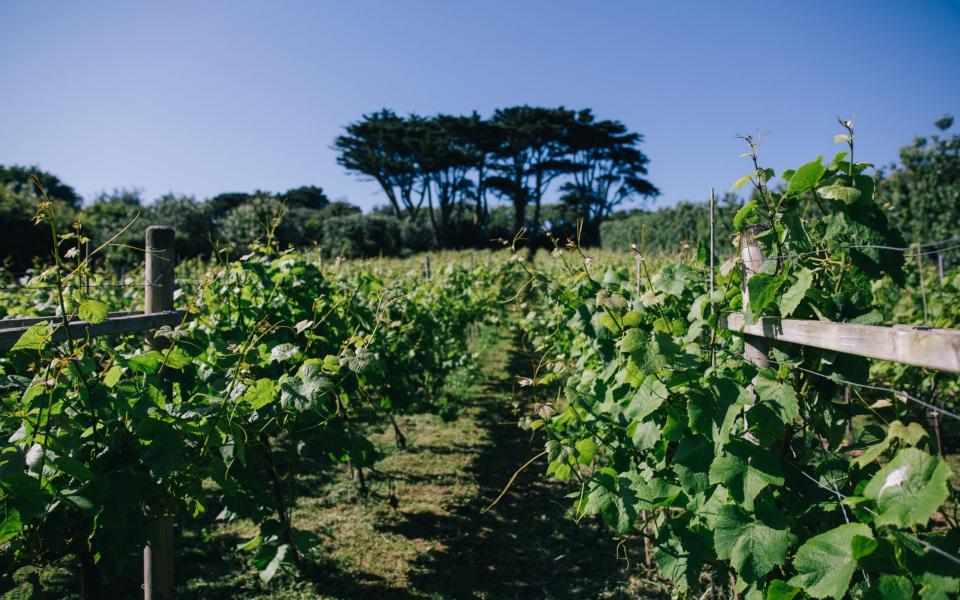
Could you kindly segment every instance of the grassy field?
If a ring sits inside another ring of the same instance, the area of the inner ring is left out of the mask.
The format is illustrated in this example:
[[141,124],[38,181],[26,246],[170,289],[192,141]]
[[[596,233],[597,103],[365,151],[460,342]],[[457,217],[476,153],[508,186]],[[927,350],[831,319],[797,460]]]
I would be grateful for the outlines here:
[[564,515],[568,507],[555,502],[562,492],[540,478],[542,463],[521,474],[503,500],[487,513],[481,510],[495,498],[517,468],[540,451],[518,427],[512,410],[515,375],[524,368],[524,358],[516,353],[510,333],[490,327],[474,342],[480,371],[459,373],[449,387],[464,408],[451,421],[430,415],[405,416],[398,422],[408,441],[404,450],[396,448],[392,429],[373,435],[384,457],[368,477],[371,494],[359,497],[345,467],[334,472],[331,477],[304,477],[293,522],[319,536],[321,543],[310,560],[310,571],[298,579],[285,573],[268,586],[261,585],[256,574],[233,548],[253,533],[239,525],[223,526],[205,541],[185,535],[178,555],[179,598],[377,598],[418,599],[477,598],[629,598],[666,596],[660,586],[644,577],[639,556],[629,563],[617,555],[616,543],[592,523],[575,523]]

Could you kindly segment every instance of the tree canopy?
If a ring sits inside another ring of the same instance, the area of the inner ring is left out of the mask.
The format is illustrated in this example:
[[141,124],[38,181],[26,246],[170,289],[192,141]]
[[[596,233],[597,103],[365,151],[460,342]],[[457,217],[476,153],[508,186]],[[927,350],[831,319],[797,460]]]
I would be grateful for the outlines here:
[[913,142],[899,150],[900,164],[887,168],[880,179],[879,193],[881,198],[888,203],[891,217],[911,242],[926,242],[951,238],[960,234],[960,134],[948,132],[954,124],[953,116],[944,116],[934,123],[938,133],[915,138]]
[[646,179],[649,159],[638,149],[643,138],[618,121],[597,120],[589,109],[574,111],[563,107],[551,108],[523,105],[497,109],[489,120],[475,113],[465,116],[441,114],[429,117],[412,114],[404,118],[387,109],[365,115],[345,127],[345,132],[335,140],[339,163],[351,172],[379,184],[396,215],[415,222],[425,208],[437,241],[446,247],[463,234],[463,220],[469,215],[474,228],[484,231],[489,217],[488,191],[512,205],[514,233],[524,227],[536,236],[543,227],[543,205],[550,185],[563,178],[560,189],[568,214],[587,223],[589,232],[617,206],[630,198],[655,198],[660,192]]

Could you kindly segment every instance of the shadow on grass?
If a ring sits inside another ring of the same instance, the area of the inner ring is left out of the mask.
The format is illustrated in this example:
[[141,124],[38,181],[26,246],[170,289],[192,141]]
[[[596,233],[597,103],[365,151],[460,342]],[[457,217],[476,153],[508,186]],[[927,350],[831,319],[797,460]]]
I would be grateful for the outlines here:
[[637,597],[620,591],[626,581],[625,562],[616,558],[616,545],[609,534],[586,522],[575,523],[566,509],[571,502],[563,496],[570,490],[542,479],[546,459],[540,459],[521,473],[501,501],[487,513],[481,510],[497,496],[518,467],[543,449],[531,443],[528,435],[514,425],[517,417],[510,412],[510,397],[516,376],[528,374],[530,368],[526,358],[511,349],[504,368],[471,400],[478,404],[477,418],[488,439],[470,461],[464,477],[475,481],[479,489],[477,496],[451,508],[448,515],[431,512],[403,513],[398,522],[381,528],[411,539],[422,538],[437,541],[439,548],[417,557],[410,576],[411,588],[428,597],[457,598],[530,598],[571,599]]

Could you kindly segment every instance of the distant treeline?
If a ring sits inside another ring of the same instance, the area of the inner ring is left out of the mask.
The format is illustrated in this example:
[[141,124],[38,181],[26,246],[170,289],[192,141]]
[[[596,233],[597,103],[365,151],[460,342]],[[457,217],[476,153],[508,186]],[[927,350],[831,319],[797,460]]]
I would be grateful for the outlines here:
[[[647,179],[648,157],[638,148],[643,138],[618,121],[596,119],[590,109],[543,108],[523,105],[497,109],[489,119],[478,115],[399,116],[390,110],[365,115],[335,140],[339,163],[350,171],[381,186],[394,216],[416,223],[424,212],[440,247],[451,247],[489,238],[491,220],[490,197],[506,202],[512,209],[512,232],[526,228],[533,243],[544,242],[543,229],[549,220],[583,221],[584,242],[596,243],[599,223],[628,198],[655,198],[660,192]],[[544,200],[551,185],[556,187],[559,205],[552,215],[544,215]]]
[[[82,198],[54,175],[33,168],[0,166],[0,221],[8,235],[0,236],[0,255],[8,267],[27,267],[37,259],[47,263],[53,246],[49,232],[33,226],[32,219],[42,195],[30,176],[37,175],[49,200],[55,204],[60,232],[73,232],[72,226],[79,224],[81,233],[95,247],[108,241],[112,244],[101,254],[101,259],[115,266],[142,261],[142,256],[130,251],[130,247],[142,247],[145,227],[155,224],[174,226],[177,231],[177,252],[182,257],[208,256],[217,253],[231,255],[246,252],[255,240],[272,242],[278,247],[313,245],[321,240],[325,222],[332,220],[358,218],[361,209],[343,202],[331,202],[320,188],[309,186],[292,189],[284,193],[224,193],[203,202],[189,196],[167,194],[146,205],[138,189],[117,189],[99,194],[86,206],[82,206]],[[75,244],[67,242],[63,245],[68,248]]]
[[[658,191],[645,179],[647,158],[636,149],[641,137],[613,121],[596,121],[590,112],[524,107],[497,110],[489,121],[476,116],[399,117],[388,111],[365,116],[335,141],[341,163],[351,171],[377,180],[390,204],[366,214],[347,202],[330,200],[320,187],[306,186],[282,192],[224,193],[202,201],[189,196],[167,194],[148,203],[135,188],[101,193],[86,204],[71,186],[37,167],[0,166],[0,266],[23,268],[38,262],[48,263],[52,244],[48,233],[31,222],[42,198],[32,177],[36,177],[60,216],[59,230],[67,233],[75,222],[94,245],[114,242],[102,257],[115,267],[142,260],[129,246],[142,246],[143,230],[152,223],[177,227],[177,250],[182,257],[218,255],[228,257],[247,252],[255,241],[281,248],[319,247],[328,256],[397,256],[430,249],[484,247],[513,237],[521,224],[528,230],[526,244],[544,245],[576,235],[578,221],[584,221],[582,243],[622,250],[641,241],[646,252],[678,252],[684,243],[694,246],[708,239],[709,214],[705,203],[684,202],[659,210],[614,211],[628,198],[652,198]],[[900,151],[900,163],[878,169],[878,192],[882,208],[912,243],[960,236],[960,135],[945,133],[954,125],[951,116],[936,121],[937,134],[918,138]],[[718,198],[716,213],[717,251],[722,255],[732,252],[732,220],[741,202],[729,193]],[[551,181],[557,184],[557,203],[543,202]]]
[[[131,250],[142,246],[146,227],[157,224],[175,227],[177,251],[181,258],[218,256],[226,259],[247,253],[255,242],[279,248],[319,248],[327,256],[359,257],[400,256],[431,249],[500,246],[499,240],[510,240],[514,235],[512,210],[507,206],[489,207],[484,228],[475,228],[469,215],[450,220],[450,230],[464,233],[439,243],[426,209],[413,218],[395,216],[388,206],[363,215],[360,208],[343,201],[331,201],[320,187],[306,186],[282,192],[225,193],[201,202],[190,196],[167,194],[147,203],[138,189],[117,189],[99,194],[85,205],[80,195],[54,175],[34,167],[0,166],[0,223],[5,233],[0,238],[0,267],[23,269],[36,263],[49,264],[53,245],[48,227],[39,227],[32,222],[39,203],[45,200],[32,178],[36,175],[49,201],[55,205],[59,232],[73,233],[76,225],[94,248],[109,241],[110,245],[99,253],[99,261],[116,269],[142,262],[142,253]],[[558,205],[547,205],[542,213],[552,230],[573,236],[577,220]],[[63,242],[62,254],[76,245],[72,239]]]
[[[654,211],[635,210],[615,213],[610,219],[600,225],[600,234],[603,248],[618,251],[629,251],[632,244],[637,244],[644,252],[652,255],[662,253],[676,254],[686,247],[695,252],[700,244],[709,244],[709,205],[704,203],[680,202],[675,206]],[[733,218],[743,203],[735,194],[727,194],[717,200],[714,216],[715,222],[715,249],[718,255],[726,256],[736,252],[731,242],[735,233]]]

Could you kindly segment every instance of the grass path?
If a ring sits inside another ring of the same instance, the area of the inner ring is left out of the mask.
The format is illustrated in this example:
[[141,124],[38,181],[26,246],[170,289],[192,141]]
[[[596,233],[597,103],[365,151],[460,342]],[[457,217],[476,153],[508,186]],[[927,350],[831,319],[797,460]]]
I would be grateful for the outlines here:
[[[506,330],[487,329],[476,342],[475,350],[481,354],[477,372],[458,374],[451,388],[464,408],[450,422],[433,415],[409,415],[398,420],[408,442],[406,450],[396,449],[392,431],[374,432],[373,439],[384,455],[368,478],[371,494],[359,498],[345,468],[300,482],[309,493],[301,496],[294,514],[294,524],[319,536],[322,542],[311,559],[311,571],[298,579],[280,574],[268,587],[260,584],[255,573],[233,549],[252,533],[232,525],[205,540],[185,540],[178,557],[179,598],[329,598],[452,599],[456,598],[527,599],[641,598],[658,596],[656,586],[625,572],[625,561],[616,559],[616,546],[608,534],[587,523],[575,524],[566,513],[569,502],[559,503],[565,492],[540,477],[544,466],[541,461],[519,476],[508,494],[488,513],[481,510],[494,499],[516,469],[540,451],[517,426],[510,402],[517,375],[528,370]],[[397,498],[393,509],[390,494]]]

